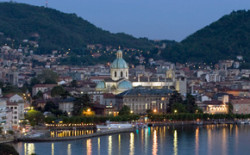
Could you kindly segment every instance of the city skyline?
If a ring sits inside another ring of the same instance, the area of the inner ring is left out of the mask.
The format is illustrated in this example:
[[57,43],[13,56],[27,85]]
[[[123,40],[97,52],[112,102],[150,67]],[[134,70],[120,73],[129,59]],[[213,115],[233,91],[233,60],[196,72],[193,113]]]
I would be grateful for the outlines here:
[[[235,10],[249,10],[250,2],[246,0],[237,1],[233,0],[223,0],[218,2],[214,0],[207,2],[198,2],[198,0],[192,0],[187,2],[158,0],[153,2],[149,0],[140,1],[136,1],[129,0],[125,1],[121,0],[108,0],[104,2],[95,0],[90,1],[88,0],[84,1],[76,0],[72,2],[64,0],[59,1],[55,0],[54,1],[48,0],[48,7],[67,13],[75,13],[82,18],[103,29],[114,33],[123,32],[138,37],[146,37],[150,39],[164,39],[180,41],[200,29],[206,26]],[[24,3],[40,6],[45,6],[46,2],[45,0],[34,1],[30,0],[17,0],[13,2]],[[6,2],[6,0],[0,0],[0,2]]]

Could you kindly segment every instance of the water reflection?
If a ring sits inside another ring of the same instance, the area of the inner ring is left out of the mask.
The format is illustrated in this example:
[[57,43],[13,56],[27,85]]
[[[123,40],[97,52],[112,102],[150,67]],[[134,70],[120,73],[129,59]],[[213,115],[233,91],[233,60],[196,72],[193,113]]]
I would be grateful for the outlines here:
[[199,129],[197,126],[195,133],[195,154],[198,155],[199,155]]
[[208,127],[207,130],[207,139],[208,143],[207,141],[208,149],[207,148],[208,151],[208,155],[212,154],[211,153],[212,145],[212,138],[211,131],[211,127]]
[[55,131],[50,131],[50,137],[66,137],[75,136],[79,136],[83,135],[90,134],[94,133],[94,130],[53,130]]
[[131,132],[130,135],[130,153],[128,154],[133,155],[134,155],[134,133]]
[[227,154],[227,145],[226,147],[227,143],[226,145],[227,141],[226,143],[227,137],[226,133],[227,135],[226,130],[226,129],[227,128],[223,127],[222,132],[222,154],[225,155]]
[[35,147],[34,143],[24,143],[24,153],[25,155],[29,155],[35,153]]
[[87,155],[91,155],[92,153],[92,143],[91,139],[89,139],[86,141]]
[[120,155],[121,143],[121,134],[119,134],[118,137],[118,147],[119,153]]
[[98,155],[100,155],[100,137],[98,137]]
[[177,155],[178,153],[178,141],[177,134],[177,130],[174,130],[174,136],[173,140],[174,150],[174,155]]
[[144,148],[145,150],[144,151],[146,152],[148,148],[148,141],[149,129],[151,128],[146,128],[145,131],[145,140],[144,138],[145,142],[145,146]]
[[51,143],[51,155],[54,155],[54,143]]
[[112,136],[110,135],[108,139],[108,154],[111,155],[112,155]]
[[[248,142],[250,138],[249,132],[250,128],[250,125],[241,126],[233,125],[208,125],[206,126],[189,126],[173,127],[169,126],[163,127],[152,127],[144,129],[140,129],[138,133],[134,132],[117,134],[92,138],[88,139],[72,141],[72,142],[67,141],[57,142],[31,143],[20,143],[16,144],[16,148],[21,155],[29,155],[33,153],[44,155],[51,154],[51,155],[60,154],[66,154],[70,155],[75,154],[85,154],[89,155],[94,154],[100,155],[105,154],[113,155],[111,154],[119,155],[128,154],[132,155],[139,154],[147,155],[166,154],[172,154],[176,155],[181,154],[188,154],[197,155],[202,154],[206,155],[221,154],[246,154],[248,151]],[[83,133],[79,131],[78,134]],[[79,145],[80,142],[83,145]]]
[[68,144],[68,148],[67,151],[68,155],[71,155],[71,144]]
[[238,151],[238,145],[239,141],[238,140],[239,138],[238,133],[239,135],[238,130],[238,126],[235,126],[235,149],[237,153]]
[[157,155],[158,149],[157,136],[157,132],[158,131],[154,130],[153,135],[153,147],[152,145],[153,149],[152,147],[152,153],[153,155]]

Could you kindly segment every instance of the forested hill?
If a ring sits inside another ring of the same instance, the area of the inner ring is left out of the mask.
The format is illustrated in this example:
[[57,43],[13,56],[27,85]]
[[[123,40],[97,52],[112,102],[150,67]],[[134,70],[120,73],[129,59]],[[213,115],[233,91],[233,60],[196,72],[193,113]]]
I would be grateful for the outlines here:
[[226,59],[234,59],[238,55],[243,55],[246,62],[250,62],[250,11],[235,11],[230,14],[223,17],[217,21],[209,25],[189,36],[178,44],[172,48],[166,49],[163,54],[167,59],[181,62],[192,61],[215,62],[219,60]]
[[[138,39],[132,36],[123,33],[119,33],[115,34],[103,30],[99,28],[85,20],[79,17],[75,14],[68,14],[60,12],[54,9],[29,5],[25,4],[13,3],[0,3],[0,30],[1,34],[0,39],[0,43],[3,44],[7,42],[6,37],[11,39],[14,44],[20,42],[25,39],[31,40],[38,41],[39,45],[39,50],[41,53],[48,52],[55,49],[59,50],[63,48],[66,49],[70,48],[75,49],[83,48],[82,47],[87,44],[98,44],[115,46],[116,47],[121,46],[131,48],[148,49],[153,47],[152,42],[145,38]],[[5,37],[2,37],[3,33]]]

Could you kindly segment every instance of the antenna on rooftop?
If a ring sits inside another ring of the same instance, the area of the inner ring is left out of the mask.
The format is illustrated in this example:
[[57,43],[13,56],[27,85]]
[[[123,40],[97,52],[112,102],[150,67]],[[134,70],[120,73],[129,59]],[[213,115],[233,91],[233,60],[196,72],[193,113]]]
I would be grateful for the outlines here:
[[48,0],[46,0],[45,3],[45,8],[48,8]]

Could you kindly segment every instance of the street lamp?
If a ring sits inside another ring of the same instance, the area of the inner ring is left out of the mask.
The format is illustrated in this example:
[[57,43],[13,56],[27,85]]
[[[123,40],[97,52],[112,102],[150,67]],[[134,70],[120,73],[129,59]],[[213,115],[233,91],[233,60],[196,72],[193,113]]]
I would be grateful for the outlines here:
[[177,112],[177,110],[174,110],[175,115]]
[[158,111],[155,109],[152,111],[155,113]]

